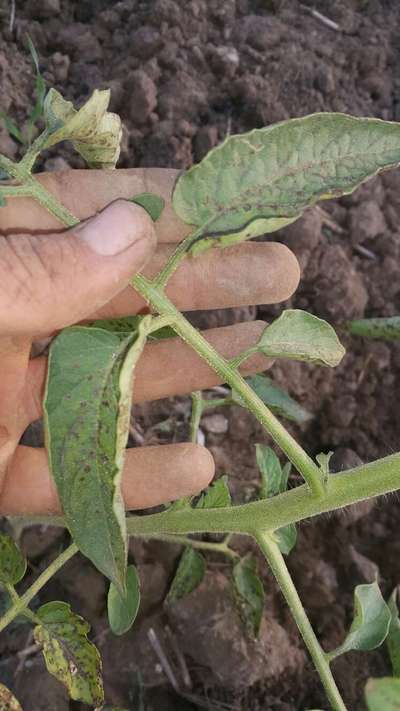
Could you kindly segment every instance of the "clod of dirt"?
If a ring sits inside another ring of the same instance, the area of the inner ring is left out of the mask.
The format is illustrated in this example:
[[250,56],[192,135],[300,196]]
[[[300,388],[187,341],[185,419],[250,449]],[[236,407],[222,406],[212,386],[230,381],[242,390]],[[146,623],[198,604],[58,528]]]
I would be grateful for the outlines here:
[[27,11],[32,14],[32,16],[38,19],[48,19],[56,16],[60,14],[61,10],[60,0],[28,0],[27,4]]
[[224,415],[220,414],[214,414],[206,416],[202,420],[202,426],[205,431],[214,434],[224,434],[228,431],[229,427],[229,423],[227,419]]
[[353,208],[350,213],[350,236],[352,244],[359,244],[371,239],[375,239],[387,230],[387,225],[383,213],[378,205],[375,201],[371,200],[362,203]]
[[298,668],[304,664],[304,654],[295,647],[286,632],[266,610],[262,624],[259,639],[254,641],[244,635],[242,625],[236,611],[230,590],[230,581],[221,573],[207,573],[202,584],[192,593],[169,608],[169,613],[181,650],[191,658],[195,664],[207,667],[207,677],[209,681],[230,689],[246,688],[261,680],[266,681]]
[[19,701],[23,709],[31,709],[35,711],[68,711],[70,708],[68,692],[63,685],[46,671],[44,661],[40,653],[35,657],[32,667],[25,664],[22,672],[18,675],[15,687],[15,694]]
[[137,57],[143,60],[147,60],[149,59],[162,48],[163,44],[162,38],[159,32],[153,26],[144,25],[134,32],[131,37],[132,47],[132,53]]
[[137,124],[141,124],[146,123],[150,115],[154,110],[157,105],[157,87],[151,78],[142,70],[137,70],[130,75],[126,86],[126,90],[129,97],[130,107],[130,115],[133,121]]

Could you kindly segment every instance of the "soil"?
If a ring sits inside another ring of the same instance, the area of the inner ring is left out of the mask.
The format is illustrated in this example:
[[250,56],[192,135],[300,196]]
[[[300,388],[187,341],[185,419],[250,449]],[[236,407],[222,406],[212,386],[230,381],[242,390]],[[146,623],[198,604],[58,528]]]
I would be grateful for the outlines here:
[[[0,108],[24,126],[35,83],[24,39],[28,31],[40,55],[45,79],[76,103],[84,101],[94,88],[112,87],[112,109],[120,113],[125,127],[120,166],[188,167],[229,134],[317,111],[340,111],[392,120],[400,119],[400,50],[398,36],[400,8],[397,0],[211,0],[121,0],[28,0],[17,4],[13,29],[9,30],[10,0],[0,0]],[[268,573],[263,573],[267,599],[259,643],[250,640],[241,626],[227,590],[229,569],[211,556],[208,568],[213,572],[197,590],[168,611],[162,603],[181,551],[172,545],[132,542],[130,554],[138,565],[143,584],[143,604],[138,624],[127,635],[115,639],[106,628],[106,583],[87,561],[77,558],[64,568],[40,595],[39,603],[58,597],[66,600],[92,624],[92,637],[102,651],[108,702],[137,710],[234,709],[238,711],[294,711],[328,707],[320,684],[306,655],[291,617]],[[302,308],[326,319],[340,330],[351,317],[391,316],[400,313],[400,173],[391,172],[368,183],[352,195],[308,212],[301,220],[274,236],[294,249],[302,268],[302,282],[295,296],[285,306]],[[396,451],[400,437],[398,394],[400,386],[400,345],[351,338],[341,333],[348,355],[335,371],[293,363],[274,365],[272,377],[315,415],[308,424],[290,427],[312,454],[333,449],[337,470]],[[351,619],[353,586],[378,576],[385,595],[400,581],[397,501],[393,498],[371,506],[360,506],[300,528],[299,542],[288,561],[312,621],[325,649],[338,645]],[[0,680],[14,688],[25,711],[81,709],[45,671],[27,626],[16,623],[0,640]],[[219,433],[204,427],[206,443],[216,459],[218,470],[228,472],[235,501],[253,496],[257,478],[253,442],[268,440],[252,417],[242,409],[230,407]],[[179,398],[146,406],[137,413],[139,440],[149,444],[187,437],[189,398]],[[350,654],[334,663],[334,671],[349,710],[365,709],[362,692],[367,678],[391,673],[385,650],[364,654]],[[31,561],[30,578],[44,568],[65,542],[64,534],[56,529],[35,527],[22,532],[21,542]],[[166,624],[185,659],[192,687],[177,695],[160,666],[146,634],[151,626],[169,655],[173,648]],[[270,319],[280,313],[282,305],[191,315],[197,325],[216,325],[260,317]],[[80,159],[64,149],[56,156],[48,153],[40,167],[50,170],[81,166]],[[0,151],[16,157],[20,147],[0,128]],[[312,7],[337,24],[335,30],[310,13]],[[29,655],[17,657],[17,651],[28,648]],[[249,545],[238,540],[238,546],[243,553]]]

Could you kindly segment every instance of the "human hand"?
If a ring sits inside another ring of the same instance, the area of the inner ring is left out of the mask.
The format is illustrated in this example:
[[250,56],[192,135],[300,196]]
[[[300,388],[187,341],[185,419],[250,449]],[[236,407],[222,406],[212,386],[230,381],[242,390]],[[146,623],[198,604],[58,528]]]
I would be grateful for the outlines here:
[[[44,356],[30,359],[31,343],[74,323],[93,318],[111,318],[147,312],[146,302],[128,285],[131,277],[140,270],[148,277],[155,277],[175,246],[190,230],[174,214],[170,202],[176,171],[161,169],[134,169],[113,171],[71,171],[41,175],[39,179],[83,222],[74,230],[61,231],[59,223],[38,204],[26,198],[9,199],[0,215],[0,514],[22,515],[59,512],[59,505],[45,450],[18,445],[21,435],[30,423],[41,417],[47,360]],[[197,257],[185,260],[170,280],[166,292],[180,310],[214,309],[283,301],[293,293],[299,281],[299,267],[293,254],[282,244],[248,242],[222,250],[211,250]],[[206,448],[190,443],[127,449],[123,480],[123,493],[127,509],[149,507],[197,492],[208,485],[214,474],[214,462]],[[190,348],[177,338],[148,344],[136,368],[134,401],[141,402],[212,387],[218,383],[218,375]],[[232,358],[255,343],[266,324],[258,321],[205,331],[205,336],[225,357]],[[155,226],[143,209],[124,200],[142,192],[152,192],[164,197],[167,207]],[[240,370],[246,374],[263,370],[270,364],[262,355],[247,359]]]

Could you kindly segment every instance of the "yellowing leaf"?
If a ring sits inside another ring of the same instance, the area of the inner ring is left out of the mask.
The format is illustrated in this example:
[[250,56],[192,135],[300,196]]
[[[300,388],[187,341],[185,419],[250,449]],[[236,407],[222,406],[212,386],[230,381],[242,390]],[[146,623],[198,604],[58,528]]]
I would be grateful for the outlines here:
[[0,683],[0,711],[22,711],[22,708],[17,700],[12,693],[7,687]]

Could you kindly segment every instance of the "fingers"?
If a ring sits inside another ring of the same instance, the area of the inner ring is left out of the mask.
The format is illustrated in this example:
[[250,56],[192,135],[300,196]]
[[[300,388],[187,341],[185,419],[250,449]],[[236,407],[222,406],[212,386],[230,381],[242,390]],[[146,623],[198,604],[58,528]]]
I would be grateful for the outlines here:
[[[210,366],[194,352],[192,348],[178,338],[159,341],[148,344],[139,360],[135,370],[134,393],[134,401],[139,403],[213,387],[222,381]],[[227,359],[233,358],[257,342],[266,325],[263,321],[253,321],[220,328],[210,329],[203,334],[210,343]],[[31,423],[42,416],[42,401],[46,376],[47,358],[41,357],[30,361],[27,382],[27,390],[25,400],[28,409],[27,416]],[[240,369],[243,374],[250,374],[264,370],[272,365],[272,361],[261,355],[255,355],[245,361]]]
[[[189,256],[180,266],[168,283],[166,293],[178,308],[185,311],[216,308],[227,308],[239,306],[278,303],[289,298],[297,288],[300,277],[299,265],[295,256],[285,245],[278,243],[259,243],[247,242],[223,250],[212,249],[194,258]],[[129,286],[95,314],[96,318],[110,318],[141,312],[146,302]],[[157,274],[173,250],[172,245],[161,245],[142,272],[151,279]]]
[[[171,194],[176,178],[180,174],[177,170],[150,168],[138,168],[126,170],[75,170],[43,174],[36,176],[51,193],[80,220],[86,219],[105,207],[109,203],[120,198],[129,199],[142,192],[150,192],[163,197],[166,203],[162,216],[156,223],[156,234],[159,242],[179,242],[191,229],[181,222],[174,212],[171,205]],[[60,222],[31,198],[7,198],[7,205],[1,209],[0,227],[3,232],[22,232],[60,230]]]
[[[214,474],[214,463],[211,455],[206,449],[191,443],[185,443],[127,450],[123,475],[122,488],[126,509],[151,507],[185,496],[194,494],[207,487]],[[19,515],[60,514],[60,506],[55,486],[48,467],[46,450],[20,446],[16,450],[0,499],[0,515]]]
[[5,335],[41,336],[83,319],[104,305],[128,284],[132,275],[141,270],[155,248],[155,236],[152,221],[142,208],[126,201],[117,200],[95,216],[70,231],[59,234],[36,235],[18,234],[0,237],[0,332]]

